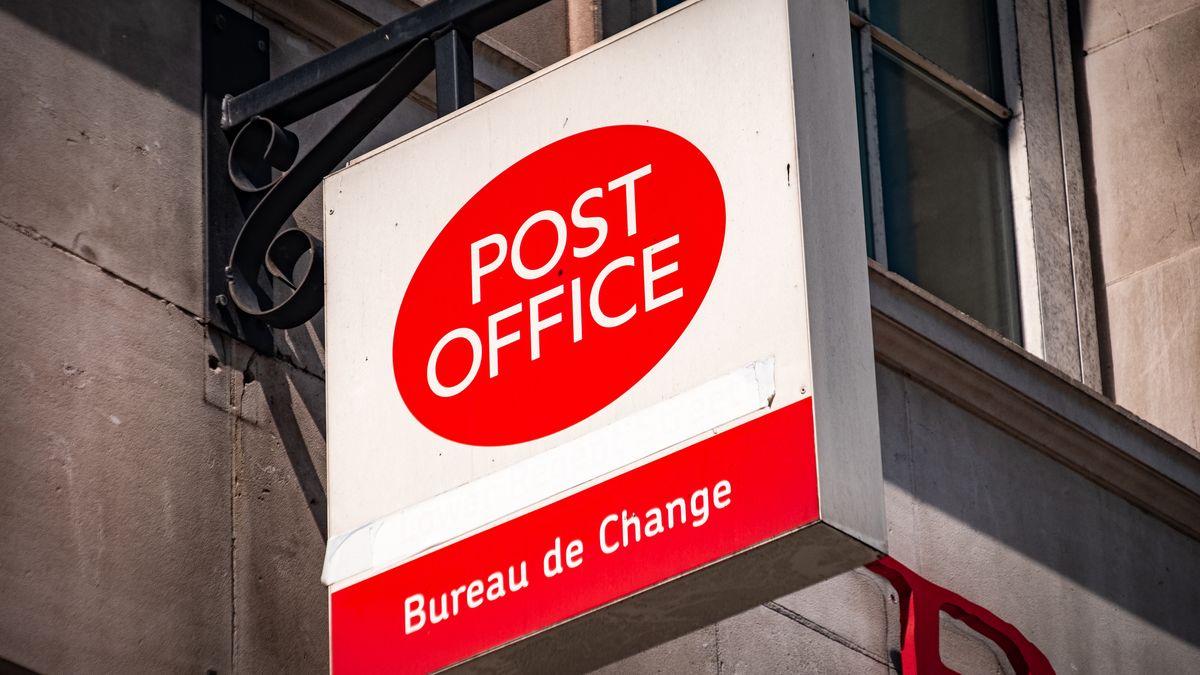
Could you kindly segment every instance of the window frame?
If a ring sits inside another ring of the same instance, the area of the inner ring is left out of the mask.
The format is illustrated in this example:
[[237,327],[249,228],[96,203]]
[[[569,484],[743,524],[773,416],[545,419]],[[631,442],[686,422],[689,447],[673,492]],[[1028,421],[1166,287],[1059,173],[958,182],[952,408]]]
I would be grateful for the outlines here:
[[1005,105],[953,75],[870,21],[869,0],[848,0],[849,29],[857,33],[864,116],[866,170],[872,244],[876,261],[888,267],[873,54],[876,44],[916,67],[926,76],[1006,124],[1018,306],[1023,348],[1093,389],[1102,389],[1089,231],[1085,207],[1066,0],[996,0]]

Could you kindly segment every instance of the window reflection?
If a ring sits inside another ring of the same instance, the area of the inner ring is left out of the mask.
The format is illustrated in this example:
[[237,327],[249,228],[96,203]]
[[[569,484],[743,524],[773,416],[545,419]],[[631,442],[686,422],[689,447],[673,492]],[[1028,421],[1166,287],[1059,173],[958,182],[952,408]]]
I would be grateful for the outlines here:
[[1019,327],[1006,135],[1004,126],[906,67],[884,52],[878,50],[874,59],[881,172],[888,267],[1010,338],[1018,340]]

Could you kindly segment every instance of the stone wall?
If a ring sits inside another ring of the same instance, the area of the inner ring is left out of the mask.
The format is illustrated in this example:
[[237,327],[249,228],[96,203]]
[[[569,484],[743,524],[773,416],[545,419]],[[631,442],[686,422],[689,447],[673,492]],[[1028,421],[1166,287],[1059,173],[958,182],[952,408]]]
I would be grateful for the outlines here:
[[[279,335],[277,355],[256,354],[205,325],[199,1],[188,0],[81,3],[64,0],[0,0],[0,283],[10,297],[0,305],[0,622],[0,670],[13,665],[44,672],[319,672],[327,669],[326,590],[319,580],[325,537],[323,319]],[[567,36],[561,0],[491,35],[492,44],[510,45],[519,64],[500,63],[493,48],[480,68],[491,83],[564,56]],[[271,68],[276,75],[320,55],[328,46],[280,13],[286,2],[227,3],[271,28]],[[354,153],[365,151],[434,119],[431,100],[424,98],[401,105]],[[345,101],[296,126],[304,150],[351,105]],[[414,5],[353,0],[363,17],[376,10],[383,21]],[[319,191],[295,215],[302,227],[321,230]],[[326,40],[350,40],[372,23],[327,25]]]
[[1078,70],[1082,93],[1080,110],[1086,154],[1094,237],[1103,284],[1098,296],[1106,304],[1111,350],[1108,378],[1111,396],[1119,403],[1195,447],[1200,445],[1200,116],[1197,112],[1200,93],[1200,3],[1196,0],[1079,0],[1081,63]]

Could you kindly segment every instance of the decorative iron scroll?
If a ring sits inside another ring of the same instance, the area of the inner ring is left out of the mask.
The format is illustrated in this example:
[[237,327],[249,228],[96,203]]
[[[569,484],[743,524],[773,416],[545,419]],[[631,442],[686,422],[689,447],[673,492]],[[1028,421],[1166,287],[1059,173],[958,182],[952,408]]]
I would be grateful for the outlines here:
[[[240,311],[277,328],[290,328],[306,322],[321,309],[323,290],[322,244],[316,237],[293,226],[284,227],[300,204],[347,155],[434,69],[433,41],[427,39],[419,40],[310,152],[293,165],[298,145],[295,135],[263,117],[254,117],[239,131],[230,149],[229,178],[240,191],[267,193],[252,211],[234,245],[226,271],[229,296]],[[264,185],[251,182],[252,164],[265,163],[282,172],[276,180]],[[278,279],[285,288],[279,293]]]
[[[347,158],[351,151],[436,68],[439,115],[472,102],[474,82],[470,48],[475,36],[548,1],[544,0],[437,0],[289,73],[234,96],[224,96],[219,127],[227,133],[237,132],[228,149],[227,178],[249,204],[258,199],[236,238],[224,269],[225,289],[214,298],[219,308],[231,302],[238,312],[277,329],[300,326],[318,313],[323,305],[323,245],[319,239],[295,226],[292,214],[325,177]],[[308,152],[297,161],[299,140],[286,126],[370,86],[368,93]]]

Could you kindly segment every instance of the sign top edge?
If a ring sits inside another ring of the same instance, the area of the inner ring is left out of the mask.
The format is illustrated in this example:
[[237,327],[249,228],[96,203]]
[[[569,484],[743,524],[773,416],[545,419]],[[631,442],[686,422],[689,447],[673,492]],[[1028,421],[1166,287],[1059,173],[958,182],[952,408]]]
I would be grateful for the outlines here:
[[598,50],[612,45],[632,35],[647,29],[667,18],[707,0],[688,0],[688,1],[652,16],[618,33],[593,44],[586,48],[548,65],[493,92],[461,108],[429,122],[358,156],[346,160],[342,166],[328,174],[327,179],[359,165],[395,147],[433,130],[478,108],[482,105],[493,102],[543,78],[560,69],[594,54]]

